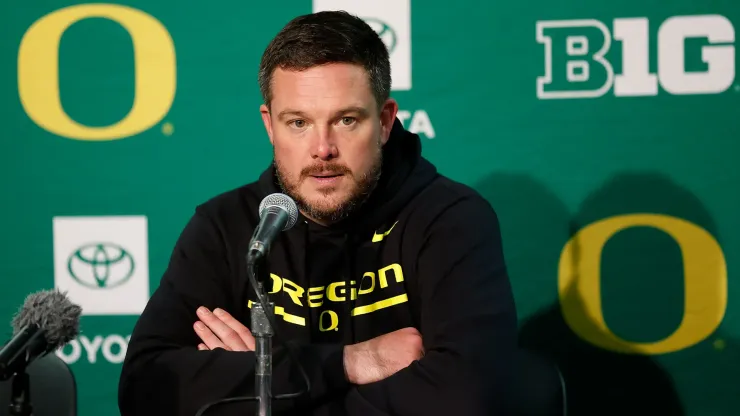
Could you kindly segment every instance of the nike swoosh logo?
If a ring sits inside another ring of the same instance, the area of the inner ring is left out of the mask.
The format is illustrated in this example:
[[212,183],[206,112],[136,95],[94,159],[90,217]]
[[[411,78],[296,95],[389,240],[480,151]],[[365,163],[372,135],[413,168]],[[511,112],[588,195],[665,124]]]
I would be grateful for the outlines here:
[[398,222],[397,220],[392,227],[385,232],[380,234],[379,235],[376,231],[374,234],[372,240],[373,243],[382,241],[385,237],[385,236],[389,235],[392,230]]

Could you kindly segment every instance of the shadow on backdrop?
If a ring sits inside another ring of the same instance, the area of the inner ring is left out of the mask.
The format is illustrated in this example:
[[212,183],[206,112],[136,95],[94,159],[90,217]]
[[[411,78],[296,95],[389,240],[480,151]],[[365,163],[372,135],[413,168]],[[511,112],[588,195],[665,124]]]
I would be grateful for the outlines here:
[[[685,412],[671,376],[653,357],[623,345],[629,352],[621,353],[600,348],[576,334],[566,322],[558,298],[558,267],[562,250],[569,238],[582,227],[604,218],[627,213],[662,213],[690,220],[715,235],[715,228],[707,211],[696,197],[662,176],[653,174],[631,174],[619,175],[586,198],[575,215],[546,187],[526,175],[494,174],[477,184],[476,189],[492,203],[500,218],[505,252],[520,317],[520,344],[522,348],[539,353],[557,363],[567,382],[569,415],[648,415],[683,416]],[[679,325],[683,311],[683,276],[681,254],[677,244],[661,230],[644,227],[636,227],[617,232],[604,246],[601,258],[601,295],[603,316],[613,334],[632,343],[658,341],[671,334]],[[588,312],[580,291],[571,286],[564,291],[561,303],[581,313],[583,332],[591,338],[605,335]],[[577,263],[583,248],[574,243],[572,260]]]

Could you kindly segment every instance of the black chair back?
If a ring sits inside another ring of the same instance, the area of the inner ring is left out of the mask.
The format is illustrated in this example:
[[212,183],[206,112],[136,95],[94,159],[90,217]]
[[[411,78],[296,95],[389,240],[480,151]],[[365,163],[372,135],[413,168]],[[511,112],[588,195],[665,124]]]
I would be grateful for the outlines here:
[[509,393],[510,409],[509,415],[514,416],[567,416],[567,398],[564,378],[556,365],[543,357],[529,350],[520,349],[517,354],[513,382]]

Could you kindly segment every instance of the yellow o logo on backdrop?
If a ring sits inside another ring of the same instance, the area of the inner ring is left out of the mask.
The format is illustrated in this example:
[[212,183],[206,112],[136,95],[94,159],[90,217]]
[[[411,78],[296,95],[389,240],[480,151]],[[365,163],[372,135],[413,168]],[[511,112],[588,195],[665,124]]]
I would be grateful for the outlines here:
[[[567,242],[560,257],[558,283],[560,301],[565,320],[575,333],[599,347],[619,352],[630,353],[658,354],[677,351],[698,343],[710,335],[722,321],[727,303],[727,275],[725,259],[721,248],[717,242],[707,231],[688,221],[670,216],[650,214],[630,214],[611,217],[591,224],[580,231]],[[670,235],[680,247],[683,259],[685,300],[682,321],[675,333],[660,341],[645,343],[633,343],[617,337],[606,325],[602,310],[600,276],[601,255],[605,243],[620,230],[639,226],[654,227]],[[569,300],[566,295],[570,291],[577,292],[576,301]]]
[[[72,139],[98,141],[121,139],[145,131],[160,121],[168,112],[174,99],[176,84],[176,67],[174,43],[165,27],[153,17],[137,9],[113,4],[90,4],[72,6],[55,11],[36,21],[28,30],[21,41],[18,57],[18,85],[20,100],[28,116],[39,126],[54,134]],[[102,127],[89,127],[76,122],[67,115],[62,106],[59,88],[59,46],[62,35],[71,25],[84,19],[97,17],[110,19],[120,24],[131,36],[134,52],[135,86],[134,102],[130,111],[123,119],[113,125]]]

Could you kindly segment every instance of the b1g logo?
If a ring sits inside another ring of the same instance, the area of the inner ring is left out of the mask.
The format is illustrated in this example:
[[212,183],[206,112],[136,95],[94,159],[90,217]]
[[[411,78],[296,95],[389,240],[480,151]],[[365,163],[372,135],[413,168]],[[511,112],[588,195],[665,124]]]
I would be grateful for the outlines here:
[[[544,46],[544,75],[537,78],[537,95],[539,99],[594,98],[605,95],[613,86],[613,94],[618,97],[635,96],[654,96],[658,94],[658,84],[665,92],[676,95],[721,93],[733,85],[735,77],[734,27],[728,19],[720,15],[673,16],[662,22],[657,29],[657,42],[650,43],[650,23],[646,17],[614,19],[612,31],[602,22],[594,19],[574,20],[540,21],[536,23],[536,41]],[[620,46],[607,58],[613,42]],[[651,54],[655,54],[655,70],[651,72]],[[656,45],[656,51],[650,51],[650,45]]]

